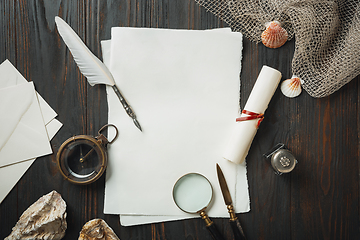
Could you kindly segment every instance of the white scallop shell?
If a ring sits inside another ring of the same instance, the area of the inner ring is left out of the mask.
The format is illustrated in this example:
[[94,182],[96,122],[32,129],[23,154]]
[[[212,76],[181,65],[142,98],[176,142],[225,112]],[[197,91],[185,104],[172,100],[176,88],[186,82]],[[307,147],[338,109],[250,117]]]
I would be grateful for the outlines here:
[[291,98],[298,96],[299,96],[302,91],[302,86],[301,88],[302,81],[296,76],[294,76],[290,79],[285,80],[281,83],[281,87],[280,88],[283,94],[288,97]]

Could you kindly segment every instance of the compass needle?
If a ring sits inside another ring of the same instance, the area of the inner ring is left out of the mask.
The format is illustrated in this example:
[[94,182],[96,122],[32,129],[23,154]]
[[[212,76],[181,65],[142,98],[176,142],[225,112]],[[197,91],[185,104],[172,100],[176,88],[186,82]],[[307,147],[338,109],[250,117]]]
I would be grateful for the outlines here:
[[82,148],[82,146],[80,146],[80,160],[78,160],[82,163],[84,160]]
[[[94,151],[94,148],[93,148],[84,156],[80,158],[80,162],[84,162],[89,155]],[[82,149],[81,147],[80,149]],[[82,156],[82,154],[80,155]]]

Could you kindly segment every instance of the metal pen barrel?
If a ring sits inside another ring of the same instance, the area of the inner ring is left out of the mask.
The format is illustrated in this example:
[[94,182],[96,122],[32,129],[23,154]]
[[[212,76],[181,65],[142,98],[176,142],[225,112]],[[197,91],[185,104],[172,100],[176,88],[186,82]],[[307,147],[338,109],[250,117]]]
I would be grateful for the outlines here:
[[114,85],[112,87],[114,91],[118,97],[123,107],[128,115],[129,116],[132,118],[135,125],[141,132],[142,130],[142,129],[138,121],[137,121],[135,112],[133,111],[131,107],[127,102],[125,98],[123,96],[120,91],[117,87],[118,86]]

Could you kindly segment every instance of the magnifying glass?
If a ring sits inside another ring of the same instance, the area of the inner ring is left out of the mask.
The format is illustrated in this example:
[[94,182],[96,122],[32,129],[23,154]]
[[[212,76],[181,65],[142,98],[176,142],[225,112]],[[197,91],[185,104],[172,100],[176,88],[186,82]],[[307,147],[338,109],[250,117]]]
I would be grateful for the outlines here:
[[213,195],[213,190],[211,185],[208,179],[202,175],[197,173],[190,173],[185,175],[178,179],[173,188],[173,198],[176,205],[183,211],[187,213],[198,213],[204,219],[207,228],[210,232],[212,236],[215,240],[224,240],[224,239],[216,227],[213,222],[208,216],[205,211],[211,202]]

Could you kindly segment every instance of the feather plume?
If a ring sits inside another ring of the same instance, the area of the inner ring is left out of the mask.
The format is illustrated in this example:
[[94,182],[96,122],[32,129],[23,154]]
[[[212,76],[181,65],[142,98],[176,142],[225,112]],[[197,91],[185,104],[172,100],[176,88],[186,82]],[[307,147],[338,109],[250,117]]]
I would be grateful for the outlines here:
[[103,62],[94,55],[75,32],[64,20],[57,16],[56,15],[55,20],[57,27],[59,33],[72,54],[74,59],[78,66],[81,72],[87,79],[90,85],[93,86],[96,84],[104,84],[114,86],[115,82],[113,76]]

